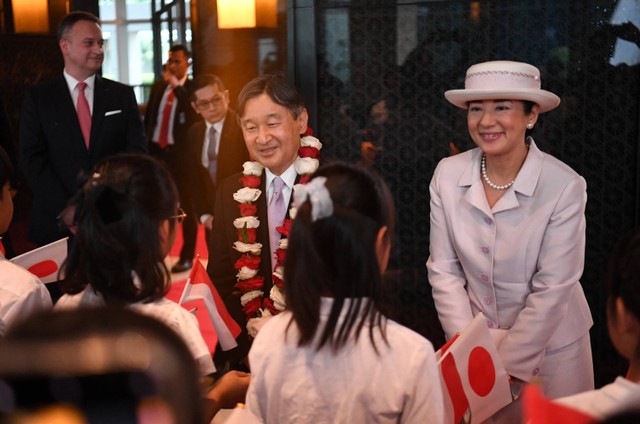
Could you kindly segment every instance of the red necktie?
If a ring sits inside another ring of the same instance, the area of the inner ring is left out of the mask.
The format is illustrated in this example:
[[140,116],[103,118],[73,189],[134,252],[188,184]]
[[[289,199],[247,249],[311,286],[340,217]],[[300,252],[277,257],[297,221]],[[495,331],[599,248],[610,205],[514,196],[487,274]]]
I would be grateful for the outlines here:
[[84,82],[79,82],[77,85],[79,91],[78,95],[77,104],[77,111],[78,119],[85,143],[86,148],[88,149],[90,142],[91,122],[92,118],[88,102],[85,96],[85,89],[88,85]]
[[172,106],[174,99],[174,94],[173,90],[170,90],[162,113],[162,118],[159,136],[158,141],[159,147],[163,149],[168,145],[168,135],[169,125],[171,117]]

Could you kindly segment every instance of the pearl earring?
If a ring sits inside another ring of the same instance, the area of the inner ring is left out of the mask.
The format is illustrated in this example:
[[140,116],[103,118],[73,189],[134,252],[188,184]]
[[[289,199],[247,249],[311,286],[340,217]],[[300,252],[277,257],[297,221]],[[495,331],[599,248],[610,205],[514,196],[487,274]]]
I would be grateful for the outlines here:
[[534,124],[533,123],[529,123],[527,126],[528,129],[532,129],[534,126]]

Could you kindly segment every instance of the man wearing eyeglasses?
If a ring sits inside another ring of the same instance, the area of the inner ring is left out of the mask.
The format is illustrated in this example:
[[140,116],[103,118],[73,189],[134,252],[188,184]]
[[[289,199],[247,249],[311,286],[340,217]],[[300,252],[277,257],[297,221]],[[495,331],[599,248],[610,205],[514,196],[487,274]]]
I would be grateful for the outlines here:
[[203,74],[194,78],[192,88],[191,105],[197,114],[201,115],[203,120],[193,125],[189,130],[188,143],[189,176],[197,214],[207,230],[212,228],[215,193],[218,182],[238,172],[244,162],[249,160],[249,156],[241,129],[238,124],[237,115],[229,106],[229,92],[220,78],[211,74]]
[[170,270],[175,273],[186,271],[192,267],[197,235],[197,222],[193,212],[193,202],[192,195],[186,175],[188,167],[186,151],[188,143],[187,133],[190,126],[196,121],[197,117],[190,105],[190,98],[192,90],[192,81],[188,77],[188,70],[190,66],[190,53],[186,46],[177,43],[170,48],[163,78],[155,82],[151,89],[148,105],[145,114],[145,123],[149,145],[149,152],[155,157],[166,163],[175,181],[179,192],[181,205],[188,215],[182,224],[183,244],[179,260]]

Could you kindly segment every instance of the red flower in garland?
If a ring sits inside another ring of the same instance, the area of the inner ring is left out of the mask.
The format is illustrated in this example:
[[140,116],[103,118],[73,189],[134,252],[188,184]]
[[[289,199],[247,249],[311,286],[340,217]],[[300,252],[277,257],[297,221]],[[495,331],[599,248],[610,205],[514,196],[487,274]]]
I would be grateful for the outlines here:
[[261,307],[263,302],[262,297],[256,297],[245,304],[242,309],[246,316],[253,316]]
[[249,204],[241,203],[240,205],[239,203],[240,215],[243,217],[251,216],[255,216],[257,213],[257,205],[253,204]]
[[260,186],[261,182],[261,178],[257,176],[251,175],[246,175],[240,178],[240,183],[245,187],[253,188],[257,188]]
[[242,280],[235,284],[235,287],[239,289],[243,292],[247,292],[260,289],[264,283],[264,277],[260,276],[255,277],[247,280]]
[[275,274],[273,274],[272,277],[272,281],[275,286],[281,289],[285,288],[284,287],[284,281],[281,279]]
[[286,257],[286,250],[284,249],[280,249],[280,248],[276,250],[275,254],[278,265],[283,265]]
[[314,147],[308,146],[304,146],[299,148],[299,156],[302,157],[318,158],[320,153],[318,149]]
[[255,243],[256,241],[256,234],[257,232],[255,228],[249,228],[245,227],[238,229],[238,239],[244,243]]
[[243,266],[255,270],[259,269],[260,257],[251,255],[242,255],[236,262],[234,265],[235,269],[239,269],[243,267]]
[[275,306],[273,300],[269,298],[265,298],[264,301],[264,305],[269,311],[272,315],[276,315],[280,312]]
[[283,235],[288,238],[289,236],[293,221],[292,219],[285,219],[282,226],[277,227],[276,230],[282,235]]

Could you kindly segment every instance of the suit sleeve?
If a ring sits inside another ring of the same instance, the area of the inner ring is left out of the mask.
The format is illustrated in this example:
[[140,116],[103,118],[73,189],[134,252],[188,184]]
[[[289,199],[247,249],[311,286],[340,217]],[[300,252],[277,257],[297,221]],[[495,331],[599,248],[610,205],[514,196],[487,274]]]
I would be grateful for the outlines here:
[[239,298],[234,294],[236,281],[232,245],[236,240],[231,238],[234,228],[225,228],[228,226],[233,227],[234,213],[238,215],[238,210],[233,204],[233,187],[230,180],[225,180],[220,186],[217,192],[213,226],[210,237],[209,250],[209,259],[207,271],[212,281],[215,285],[230,312],[237,318],[240,307]]
[[127,139],[127,144],[126,151],[130,152],[147,153],[147,141],[141,115],[133,89],[128,86],[127,93],[128,112]]
[[201,152],[197,151],[197,146],[201,145],[198,139],[201,135],[201,123],[196,123],[190,127],[187,136],[187,144],[186,148],[187,156],[185,159],[188,182],[191,188],[198,221],[201,215],[207,214],[214,215],[213,205],[215,201],[213,190],[207,188],[206,184],[201,180],[203,167],[201,161]]
[[48,187],[50,197],[66,199],[73,193],[68,192],[63,182],[54,170],[49,156],[50,154],[47,144],[41,116],[37,107],[33,90],[28,89],[25,94],[23,101],[20,124],[19,142],[19,161],[20,167],[27,181],[32,188],[42,186]]
[[450,183],[443,176],[443,163],[441,162],[435,171],[430,186],[430,255],[427,262],[428,278],[432,288],[432,292],[439,319],[448,340],[458,332],[462,331],[473,318],[470,302],[466,289],[466,278],[453,244],[445,207],[441,193],[441,183]]

